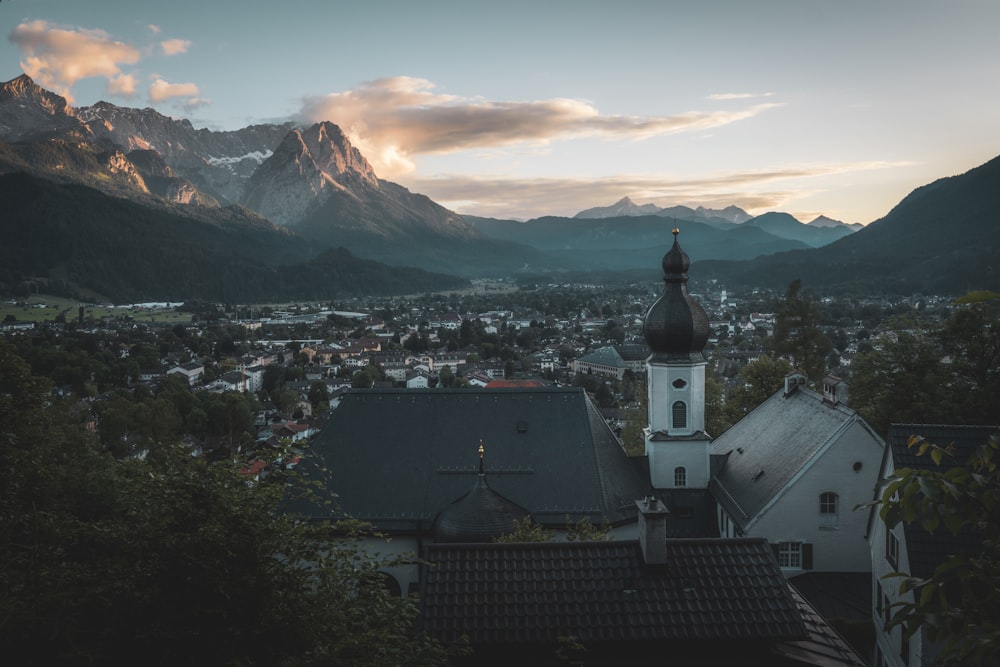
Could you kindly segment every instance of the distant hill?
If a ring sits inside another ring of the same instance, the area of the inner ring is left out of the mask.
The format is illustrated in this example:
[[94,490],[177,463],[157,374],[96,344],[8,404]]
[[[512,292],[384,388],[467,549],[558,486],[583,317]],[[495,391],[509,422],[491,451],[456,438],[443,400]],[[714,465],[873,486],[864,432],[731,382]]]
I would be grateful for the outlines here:
[[[789,214],[778,212],[769,212],[753,218],[745,222],[743,226],[753,226],[778,237],[790,240],[799,241],[810,247],[821,247],[855,232],[855,230],[846,225],[826,218],[821,224],[803,224]],[[832,224],[825,223],[828,219]]]
[[422,292],[463,287],[467,280],[417,269],[393,267],[355,257],[343,249],[323,250],[241,208],[225,208],[208,221],[115,198],[78,184],[58,184],[25,174],[0,175],[0,239],[0,289],[9,293],[28,286],[73,296],[91,296],[116,302],[196,299],[232,302],[249,302]]
[[672,229],[677,226],[682,230],[685,250],[693,257],[717,259],[749,259],[758,255],[808,247],[802,242],[777,237],[763,230],[742,225],[728,225],[723,228],[704,222],[653,215],[592,219],[545,217],[523,222],[466,216],[467,220],[478,230],[491,237],[528,246],[544,253],[553,265],[566,270],[596,269],[605,270],[622,270],[658,267],[665,251],[672,243]]
[[798,278],[809,288],[848,291],[860,294],[909,294],[916,293],[961,294],[974,289],[1000,290],[1000,161],[1000,156],[961,175],[943,178],[913,191],[885,216],[853,234],[821,248],[776,254],[741,263],[703,262],[698,269],[699,277],[714,277],[741,284],[781,288]]

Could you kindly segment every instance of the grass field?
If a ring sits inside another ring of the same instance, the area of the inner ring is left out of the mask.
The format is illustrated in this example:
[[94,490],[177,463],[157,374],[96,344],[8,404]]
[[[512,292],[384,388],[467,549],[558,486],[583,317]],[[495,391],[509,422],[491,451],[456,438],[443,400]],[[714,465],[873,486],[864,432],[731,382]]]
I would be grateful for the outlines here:
[[21,299],[6,299],[0,303],[0,322],[10,321],[11,317],[20,322],[54,322],[61,316],[67,321],[76,321],[79,317],[79,307],[83,307],[83,321],[98,321],[107,316],[130,316],[137,322],[189,323],[191,318],[189,313],[177,312],[173,307],[128,305],[124,306],[115,306],[107,304],[91,304],[49,295],[34,295]]

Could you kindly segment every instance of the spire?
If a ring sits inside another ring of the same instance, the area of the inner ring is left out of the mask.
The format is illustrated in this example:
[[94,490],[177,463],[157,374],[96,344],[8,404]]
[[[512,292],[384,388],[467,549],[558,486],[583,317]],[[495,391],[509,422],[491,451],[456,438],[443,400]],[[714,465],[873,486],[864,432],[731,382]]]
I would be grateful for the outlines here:
[[690,259],[680,246],[678,241],[679,229],[673,228],[674,244],[663,257],[662,266],[664,273],[664,291],[656,302],[651,306],[644,319],[644,335],[651,350],[650,361],[671,362],[705,361],[703,351],[709,336],[709,324],[707,315],[702,307],[688,293],[687,287]]

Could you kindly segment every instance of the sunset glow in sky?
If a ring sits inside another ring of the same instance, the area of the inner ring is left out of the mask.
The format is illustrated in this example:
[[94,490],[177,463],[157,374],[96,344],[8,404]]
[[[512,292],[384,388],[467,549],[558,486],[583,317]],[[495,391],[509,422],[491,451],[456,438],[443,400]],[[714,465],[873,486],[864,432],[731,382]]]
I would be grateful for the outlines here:
[[0,81],[25,73],[79,107],[102,100],[190,119],[196,128],[235,129],[257,122],[329,120],[340,125],[380,175],[461,213],[506,218],[569,215],[628,196],[637,203],[721,207],[734,204],[755,215],[780,209],[805,222],[821,214],[850,223],[868,223],[884,215],[915,187],[973,168],[1000,154],[1000,3],[995,0],[688,0],[563,1],[523,2],[336,0],[134,2],[130,0],[4,0],[0,5]]

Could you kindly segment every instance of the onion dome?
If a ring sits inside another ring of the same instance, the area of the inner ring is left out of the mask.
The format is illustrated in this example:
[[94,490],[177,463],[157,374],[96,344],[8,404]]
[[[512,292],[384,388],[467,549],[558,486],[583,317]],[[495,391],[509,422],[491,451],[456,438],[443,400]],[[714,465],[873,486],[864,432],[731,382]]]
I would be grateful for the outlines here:
[[492,489],[487,482],[483,468],[483,447],[480,442],[480,468],[477,480],[472,489],[440,512],[433,522],[433,535],[436,542],[491,542],[496,538],[514,531],[515,525],[531,515],[528,510],[509,500]]
[[710,333],[708,317],[702,306],[689,295],[687,287],[690,258],[680,248],[677,238],[679,230],[675,228],[673,245],[662,260],[664,275],[664,292],[649,309],[644,319],[643,333],[651,350],[650,361],[671,362],[705,362],[703,351]]

